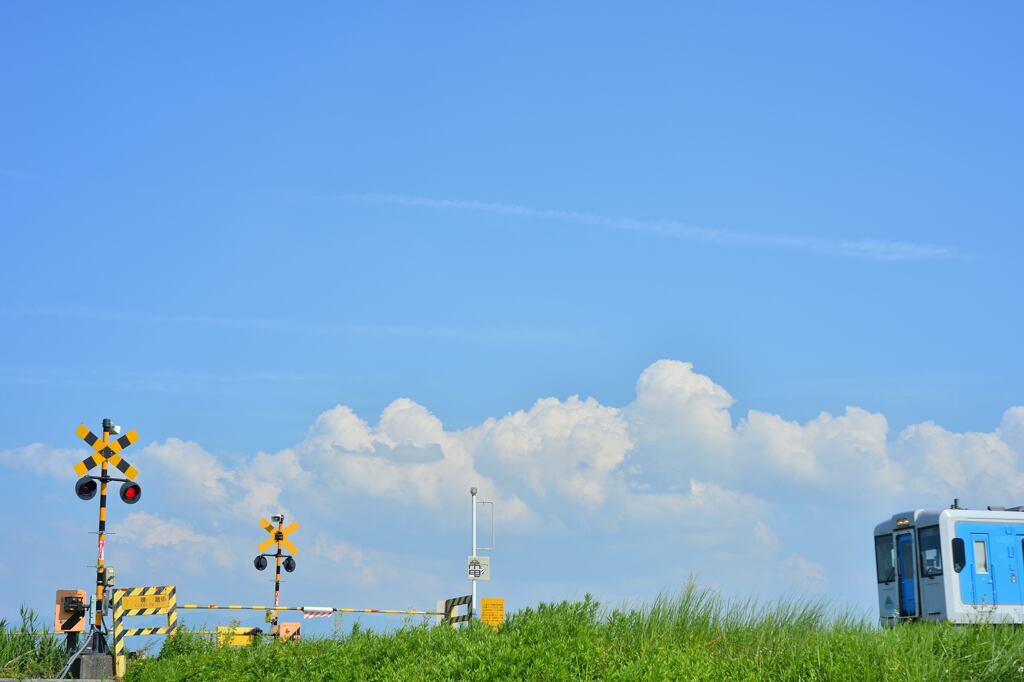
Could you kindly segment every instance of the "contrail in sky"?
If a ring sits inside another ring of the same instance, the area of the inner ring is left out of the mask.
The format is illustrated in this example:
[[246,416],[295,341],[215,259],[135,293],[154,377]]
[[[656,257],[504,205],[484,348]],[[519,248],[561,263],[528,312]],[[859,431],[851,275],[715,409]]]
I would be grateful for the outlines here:
[[839,239],[779,234],[764,234],[724,229],[697,227],[674,221],[662,220],[644,220],[573,211],[542,209],[509,203],[438,199],[392,194],[342,194],[300,195],[305,197],[328,198],[351,202],[363,202],[435,209],[519,216],[531,219],[594,226],[609,229],[649,233],[677,239],[733,246],[784,248],[837,254],[875,260],[896,261],[950,259],[961,255],[953,248],[878,239]]

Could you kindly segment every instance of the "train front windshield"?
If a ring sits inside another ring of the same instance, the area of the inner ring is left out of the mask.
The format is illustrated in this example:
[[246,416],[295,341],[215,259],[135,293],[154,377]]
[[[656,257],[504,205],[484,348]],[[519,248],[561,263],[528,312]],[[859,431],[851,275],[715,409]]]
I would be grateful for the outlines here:
[[892,535],[875,536],[876,565],[877,579],[879,583],[892,583],[895,579],[894,547]]

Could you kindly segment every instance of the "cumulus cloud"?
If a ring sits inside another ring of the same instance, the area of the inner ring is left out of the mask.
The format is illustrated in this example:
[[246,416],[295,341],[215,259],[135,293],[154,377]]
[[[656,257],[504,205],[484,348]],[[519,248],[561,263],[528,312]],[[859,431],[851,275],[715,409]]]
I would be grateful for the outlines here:
[[197,491],[202,497],[218,503],[226,497],[227,487],[234,477],[218,459],[206,451],[197,443],[176,438],[170,438],[162,443],[148,444],[143,451],[142,459],[154,463],[160,475],[172,475],[182,483],[181,490]]
[[312,556],[325,558],[337,568],[341,569],[349,580],[355,579],[359,583],[366,585],[375,583],[384,578],[395,578],[394,571],[389,571],[378,565],[371,569],[367,562],[365,551],[361,548],[347,542],[332,540],[321,534],[316,537],[310,552]]
[[71,479],[75,477],[73,467],[91,453],[88,449],[54,448],[38,443],[33,443],[26,446],[0,451],[0,465],[15,469],[29,471],[36,474],[47,475],[62,479]]
[[212,538],[207,537],[196,532],[185,524],[178,521],[167,519],[155,514],[139,511],[128,514],[126,518],[118,524],[118,533],[128,540],[147,548],[164,546],[181,547],[194,543],[209,544],[213,542]]
[[[497,505],[502,533],[596,529],[610,536],[657,532],[656,538],[713,549],[705,555],[740,557],[752,567],[769,555],[778,576],[796,576],[807,589],[824,589],[829,583],[825,566],[793,530],[826,509],[843,508],[835,523],[849,523],[851,533],[872,524],[860,515],[883,518],[894,510],[933,504],[933,500],[977,497],[992,503],[1024,503],[1018,496],[1024,482],[1024,407],[1010,407],[991,431],[958,433],[928,421],[894,432],[885,416],[851,405],[838,414],[823,412],[805,423],[758,409],[733,415],[733,395],[685,361],[658,360],[640,373],[634,399],[622,406],[606,405],[591,397],[542,397],[530,406],[461,430],[450,429],[429,408],[404,397],[394,400],[373,423],[341,404],[317,415],[305,437],[290,447],[228,461],[192,441],[173,438],[146,446],[135,462],[147,475],[157,477],[198,518],[208,518],[215,527],[251,528],[256,518],[280,511],[306,519],[315,511],[325,522],[341,524],[364,510],[401,507],[403,522],[452,528],[465,523],[465,495],[472,484]],[[216,544],[221,536],[166,517],[132,513],[119,531],[154,549]],[[82,452],[35,444],[0,452],[0,466],[67,478]],[[317,538],[311,554],[340,565],[357,581],[369,580],[365,554],[346,539]],[[746,554],[732,547],[738,537],[749,546]]]
[[609,477],[624,461],[633,444],[627,432],[627,424],[617,409],[600,405],[595,399],[580,400],[576,395],[564,401],[553,398],[539,400],[529,411],[519,411],[497,420],[491,418],[482,426],[461,436],[466,449],[486,463],[497,464],[496,469],[525,485],[533,494],[541,496],[557,494],[590,506],[600,505],[605,501]]
[[[732,394],[687,362],[660,360],[645,368],[636,382],[636,398],[620,408],[577,396],[540,398],[531,406],[462,430],[449,430],[428,408],[404,397],[394,400],[372,425],[344,404],[316,416],[306,437],[291,447],[227,463],[195,442],[176,438],[145,446],[140,458],[154,475],[177,482],[182,495],[223,509],[240,518],[282,510],[285,489],[310,497],[362,495],[438,510],[473,484],[501,503],[504,523],[525,526],[574,506],[588,513],[693,516],[714,505],[730,509],[753,510],[776,490],[842,495],[868,489],[877,495],[897,495],[909,487],[936,496],[965,495],[976,490],[1012,496],[1024,480],[1019,464],[1024,441],[1024,406],[1007,409],[997,428],[989,432],[953,433],[932,422],[911,425],[894,435],[884,415],[849,406],[838,416],[825,412],[804,423],[755,409],[734,417]],[[65,477],[81,452],[35,444],[0,452],[0,464]]]
[[[317,416],[304,440],[276,453],[260,453],[229,465],[194,442],[175,438],[146,446],[140,459],[154,465],[156,475],[180,481],[181,488],[214,505],[235,499],[229,507],[236,516],[268,513],[281,505],[282,489],[374,496],[434,509],[444,506],[453,494],[475,484],[502,503],[505,521],[524,522],[565,503],[587,509],[640,510],[689,515],[708,489],[732,498],[730,507],[748,508],[772,486],[836,494],[860,488],[896,495],[909,485],[936,495],[981,490],[1010,494],[1021,484],[1020,456],[1024,441],[1024,407],[1008,408],[997,428],[989,432],[954,433],[927,421],[891,434],[886,416],[851,406],[838,416],[825,412],[804,423],[755,409],[734,419],[732,394],[686,362],[659,360],[645,369],[636,383],[636,399],[621,407],[605,405],[591,397],[541,398],[528,409],[489,419],[477,426],[452,432],[426,407],[402,397],[387,405],[374,426],[341,404]],[[63,477],[81,453],[36,444],[0,452],[1,464]]]
[[196,565],[205,560],[211,560],[223,567],[230,567],[233,563],[230,555],[225,550],[220,539],[198,532],[182,521],[142,511],[136,511],[127,515],[124,520],[116,524],[116,541],[129,543],[134,546],[145,548],[150,560],[155,560],[159,556],[185,558],[187,562]]

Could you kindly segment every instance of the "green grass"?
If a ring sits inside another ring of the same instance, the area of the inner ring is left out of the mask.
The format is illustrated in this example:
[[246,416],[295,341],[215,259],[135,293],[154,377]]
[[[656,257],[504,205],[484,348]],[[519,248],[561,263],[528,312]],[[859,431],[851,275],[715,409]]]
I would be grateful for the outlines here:
[[542,680],[585,679],[649,680],[1024,680],[1024,638],[1019,628],[1004,626],[955,627],[942,624],[910,624],[882,630],[868,620],[832,615],[819,603],[781,603],[767,606],[727,603],[711,592],[690,586],[673,598],[663,598],[641,608],[602,611],[594,600],[543,605],[516,613],[497,633],[478,623],[458,631],[414,624],[393,632],[380,634],[356,628],[345,636],[286,643],[267,643],[244,649],[217,649],[210,640],[184,631],[169,640],[160,657],[132,664],[126,680],[240,680],[259,679],[330,680]]
[[6,620],[0,619],[0,677],[43,677],[56,675],[68,659],[63,647],[63,641],[51,633],[42,635],[36,634],[43,631],[43,627],[34,612],[23,607],[20,611],[21,623],[18,627],[9,626]]
[[713,593],[690,585],[677,595],[637,608],[603,610],[589,597],[582,601],[545,604],[516,613],[496,632],[478,622],[460,630],[410,623],[394,632],[378,633],[358,628],[326,638],[308,638],[299,643],[267,642],[243,649],[218,649],[211,638],[181,629],[166,642],[158,658],[130,660],[126,680],[266,680],[520,680],[604,679],[625,680],[1024,680],[1024,631],[1014,626],[955,627],[945,624],[908,624],[881,630],[871,621],[831,613],[819,603],[740,604],[724,601]]

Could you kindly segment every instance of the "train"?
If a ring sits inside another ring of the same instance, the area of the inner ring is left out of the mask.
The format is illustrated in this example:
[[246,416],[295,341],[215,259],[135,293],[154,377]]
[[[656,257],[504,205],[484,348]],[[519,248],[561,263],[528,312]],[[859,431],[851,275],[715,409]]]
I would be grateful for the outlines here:
[[880,624],[887,625],[902,621],[946,621],[959,624],[980,623],[1024,623],[1024,506],[1010,507],[988,506],[985,510],[962,508],[956,499],[950,508],[938,510],[919,509],[895,514],[875,527],[874,536]]

